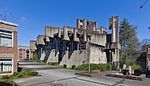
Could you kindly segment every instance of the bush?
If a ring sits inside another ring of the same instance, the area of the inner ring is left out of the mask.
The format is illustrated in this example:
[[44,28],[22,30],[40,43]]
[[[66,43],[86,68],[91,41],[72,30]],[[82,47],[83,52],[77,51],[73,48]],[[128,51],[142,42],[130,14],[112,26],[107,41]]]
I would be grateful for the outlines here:
[[42,60],[42,63],[46,63],[46,61],[44,60]]
[[48,64],[56,66],[60,65],[59,64],[58,62],[49,62]]
[[22,70],[19,74],[29,77],[27,76],[37,76],[38,74],[39,73],[34,71],[28,70]]
[[38,72],[36,72],[32,71],[34,72],[29,72],[28,75],[31,76],[37,76],[38,74]]
[[3,78],[1,79],[10,79],[10,76],[6,75],[5,75],[1,77]]
[[23,78],[24,76],[24,74],[23,73],[19,73],[16,78]]
[[98,64],[98,69],[102,71],[106,71],[110,69],[110,68],[109,64]]
[[39,60],[38,57],[38,53],[35,51],[33,54],[33,58],[31,58],[31,60],[38,61]]
[[119,60],[120,65],[127,64],[127,61],[125,56],[122,56]]
[[64,63],[63,68],[67,68],[67,65],[65,64]]
[[141,67],[139,64],[133,64],[132,67],[134,70],[138,70],[142,68]]
[[[90,70],[97,70],[106,71],[110,69],[110,66],[107,64],[90,64]],[[86,72],[89,68],[89,64],[81,64],[83,65],[78,65],[80,66],[76,67],[76,70],[86,70]]]
[[18,75],[19,72],[14,72],[13,75],[14,76]]
[[74,69],[78,70],[88,70],[88,64],[81,64],[83,65],[80,65]]
[[77,67],[74,65],[73,64],[71,69],[75,69]]
[[9,75],[2,76],[2,79],[15,79],[20,78],[33,76],[37,76],[38,74],[39,73],[34,71],[28,70],[23,70],[20,72],[16,72],[12,75],[8,76]]
[[20,86],[15,83],[16,82],[11,81],[0,81],[0,86]]

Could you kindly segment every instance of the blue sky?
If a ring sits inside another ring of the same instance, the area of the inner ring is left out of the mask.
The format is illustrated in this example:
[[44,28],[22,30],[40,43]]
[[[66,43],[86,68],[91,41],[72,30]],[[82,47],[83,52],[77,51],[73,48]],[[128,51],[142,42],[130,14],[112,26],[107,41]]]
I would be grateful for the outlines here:
[[97,21],[99,26],[103,26],[107,28],[108,28],[108,19],[112,16],[116,15],[120,16],[120,20],[123,20],[123,18],[127,18],[130,23],[135,25],[139,28],[137,30],[139,39],[142,40],[146,38],[150,38],[150,31],[146,28],[150,26],[150,0],[147,3],[144,7],[145,8],[140,9],[139,6],[144,3],[145,0],[0,0],[0,12],[7,14],[7,20],[19,24],[18,33],[18,39],[19,37],[18,44],[21,45],[29,45],[29,41],[32,39],[36,39],[37,34],[44,34],[44,29],[45,25],[62,27],[66,25],[73,26],[77,25],[76,24],[76,19],[79,18],[85,18],[90,20]]

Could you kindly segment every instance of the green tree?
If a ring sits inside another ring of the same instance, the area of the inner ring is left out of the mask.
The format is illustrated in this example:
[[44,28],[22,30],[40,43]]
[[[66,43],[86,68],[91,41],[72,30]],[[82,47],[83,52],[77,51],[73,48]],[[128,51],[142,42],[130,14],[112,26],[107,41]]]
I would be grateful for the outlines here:
[[139,44],[137,36],[137,31],[136,33],[137,27],[129,23],[127,19],[124,19],[121,23],[121,25],[119,33],[120,40],[121,46],[121,54],[120,52],[121,56],[122,57],[126,58],[126,60],[130,61],[135,59],[135,56],[137,55],[135,55],[137,51]]
[[35,51],[33,54],[33,59],[31,60],[38,61],[38,53]]

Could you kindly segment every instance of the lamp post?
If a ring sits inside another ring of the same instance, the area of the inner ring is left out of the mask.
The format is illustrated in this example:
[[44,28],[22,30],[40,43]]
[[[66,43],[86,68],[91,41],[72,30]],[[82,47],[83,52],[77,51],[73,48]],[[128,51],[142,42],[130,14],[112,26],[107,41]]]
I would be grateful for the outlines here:
[[88,67],[88,72],[90,73],[91,72],[90,69],[90,50],[89,41],[88,39],[86,46],[86,55],[88,59],[88,64],[89,62]]
[[90,49],[91,37],[89,35],[87,42],[86,46],[87,44],[86,49],[87,49],[86,52],[87,50],[88,60],[88,64],[89,62],[88,67],[88,72],[90,73],[91,72],[90,67]]

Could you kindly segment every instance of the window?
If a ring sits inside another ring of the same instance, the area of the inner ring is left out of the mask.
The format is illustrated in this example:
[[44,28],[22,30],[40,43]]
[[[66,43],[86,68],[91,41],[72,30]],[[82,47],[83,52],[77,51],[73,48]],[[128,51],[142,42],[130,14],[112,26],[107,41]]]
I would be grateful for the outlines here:
[[29,53],[29,50],[26,50],[26,53]]
[[0,72],[3,72],[12,71],[12,59],[0,59]]
[[22,50],[23,49],[19,49],[20,53]]
[[10,31],[0,30],[0,46],[9,47],[13,47],[13,32]]
[[86,48],[86,44],[79,44],[79,50],[85,50]]

